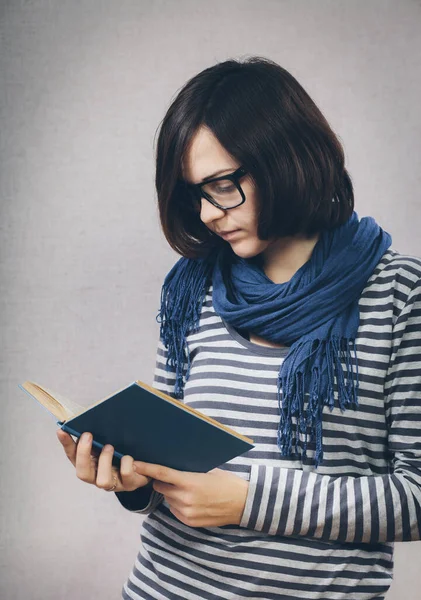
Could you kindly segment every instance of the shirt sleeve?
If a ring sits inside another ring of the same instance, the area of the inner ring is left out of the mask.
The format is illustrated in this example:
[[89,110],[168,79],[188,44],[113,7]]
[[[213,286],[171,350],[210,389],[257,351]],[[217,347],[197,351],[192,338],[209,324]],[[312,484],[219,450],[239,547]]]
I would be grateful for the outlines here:
[[392,335],[392,350],[384,387],[390,468],[389,474],[357,477],[347,476],[331,476],[298,470],[257,464],[252,466],[248,495],[240,526],[273,535],[310,537],[324,540],[355,543],[371,543],[421,540],[421,280],[417,280],[394,324]]
[[[130,492],[114,492],[123,507],[132,512],[143,514],[149,514],[163,501],[163,495],[153,490],[151,483],[143,487]],[[175,374],[172,370],[166,370],[167,351],[160,338],[158,344],[154,377],[152,386],[174,398]]]

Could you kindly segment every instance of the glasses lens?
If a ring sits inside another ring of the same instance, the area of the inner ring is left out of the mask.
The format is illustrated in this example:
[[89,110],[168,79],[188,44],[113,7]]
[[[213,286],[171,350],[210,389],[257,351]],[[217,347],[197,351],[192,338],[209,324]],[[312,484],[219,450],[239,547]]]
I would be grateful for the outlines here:
[[217,181],[211,182],[202,186],[202,190],[213,198],[217,204],[225,208],[232,208],[242,203],[242,197],[238,188],[230,179],[222,179]]

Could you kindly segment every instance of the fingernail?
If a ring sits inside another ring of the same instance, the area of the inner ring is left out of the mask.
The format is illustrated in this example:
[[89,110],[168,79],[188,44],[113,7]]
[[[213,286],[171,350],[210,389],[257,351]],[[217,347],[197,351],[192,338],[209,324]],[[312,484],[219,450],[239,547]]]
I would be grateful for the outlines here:
[[133,464],[133,471],[136,471],[136,466],[137,465]]
[[90,433],[88,433],[86,432],[82,434],[82,440],[85,442],[90,442],[92,439],[92,437]]

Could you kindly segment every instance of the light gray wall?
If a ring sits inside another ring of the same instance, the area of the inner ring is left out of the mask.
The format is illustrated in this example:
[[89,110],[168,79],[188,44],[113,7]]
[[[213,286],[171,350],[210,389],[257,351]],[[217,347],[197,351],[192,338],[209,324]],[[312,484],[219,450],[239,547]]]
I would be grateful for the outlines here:
[[[122,509],[114,496],[77,480],[55,436],[55,419],[16,387],[22,380],[34,380],[87,405],[138,378],[151,382],[159,326],[155,323],[161,280],[176,258],[159,231],[154,190],[154,133],[177,89],[191,76],[217,61],[254,54],[270,57],[292,72],[314,98],[345,145],[347,164],[354,181],[357,214],[374,216],[393,237],[395,250],[421,256],[420,226],[421,222],[420,184],[421,8],[420,1],[352,0],[139,1],[82,0],[40,1],[1,1],[0,95],[1,269],[1,466],[0,597],[6,600],[65,600],[73,598],[116,600],[137,554],[140,517]],[[419,599],[421,546],[419,542],[397,546],[395,581],[387,600]]]

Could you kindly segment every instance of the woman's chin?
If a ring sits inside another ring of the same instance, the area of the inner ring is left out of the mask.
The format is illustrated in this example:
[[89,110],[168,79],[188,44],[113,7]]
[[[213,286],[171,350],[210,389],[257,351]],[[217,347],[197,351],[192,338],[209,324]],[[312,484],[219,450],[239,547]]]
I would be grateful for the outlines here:
[[236,241],[232,241],[230,244],[233,251],[236,255],[240,257],[245,259],[254,257],[262,253],[267,247],[267,243],[261,241],[255,242],[251,240],[244,239]]

